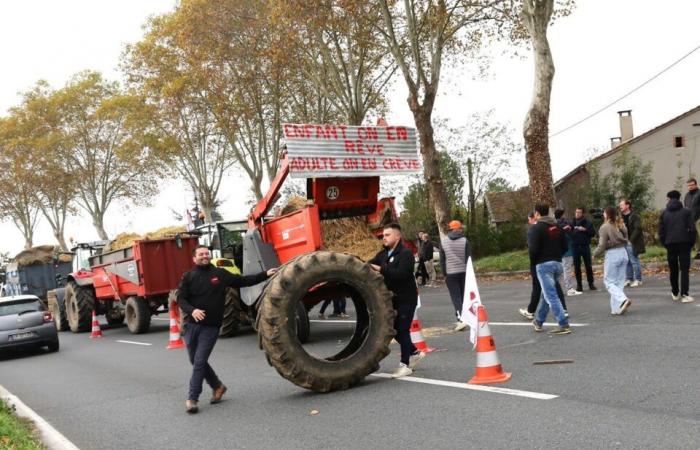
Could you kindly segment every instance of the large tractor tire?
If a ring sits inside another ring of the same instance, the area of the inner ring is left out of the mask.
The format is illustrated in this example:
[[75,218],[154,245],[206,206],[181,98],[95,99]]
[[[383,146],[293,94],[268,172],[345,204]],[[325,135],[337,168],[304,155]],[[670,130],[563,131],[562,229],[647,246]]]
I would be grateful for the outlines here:
[[[283,266],[271,280],[263,293],[259,313],[258,330],[262,346],[269,362],[282,376],[300,387],[319,392],[324,392],[346,389],[358,383],[371,373],[378,370],[380,361],[389,354],[389,344],[395,333],[393,325],[395,315],[391,301],[391,294],[385,286],[383,277],[359,259],[351,255],[323,251],[303,255]],[[306,296],[310,289],[324,282],[328,286],[341,286],[349,292],[356,309],[357,321],[354,333],[347,346],[335,355],[324,359],[317,358],[306,352],[297,336],[297,324],[295,318],[299,302]]]
[[92,286],[80,286],[71,281],[67,283],[65,290],[65,300],[64,300],[66,315],[70,330],[74,333],[90,331],[92,322],[91,317],[96,305],[95,293]]
[[68,331],[69,326],[66,314],[65,301],[65,288],[58,288],[47,293],[48,307],[54,319],[54,321],[57,331]]
[[310,321],[308,316],[308,312],[303,302],[297,302],[295,315],[296,327],[296,334],[299,341],[303,344],[307,343],[309,339],[310,335]]
[[149,330],[152,316],[150,308],[147,301],[141,297],[129,297],[126,302],[125,307],[125,317],[128,328],[132,334],[140,334],[145,333]]
[[250,325],[250,320],[245,310],[241,300],[239,290],[235,288],[227,288],[225,301],[223,321],[220,329],[219,336],[224,337],[235,336],[243,326]]

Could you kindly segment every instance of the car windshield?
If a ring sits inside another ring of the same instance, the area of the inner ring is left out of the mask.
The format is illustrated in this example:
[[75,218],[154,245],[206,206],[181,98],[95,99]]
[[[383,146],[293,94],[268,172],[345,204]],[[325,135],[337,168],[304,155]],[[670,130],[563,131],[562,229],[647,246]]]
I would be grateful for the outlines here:
[[43,304],[37,299],[24,299],[20,300],[4,302],[0,303],[0,316],[4,316],[18,314],[29,311],[43,311],[44,309]]

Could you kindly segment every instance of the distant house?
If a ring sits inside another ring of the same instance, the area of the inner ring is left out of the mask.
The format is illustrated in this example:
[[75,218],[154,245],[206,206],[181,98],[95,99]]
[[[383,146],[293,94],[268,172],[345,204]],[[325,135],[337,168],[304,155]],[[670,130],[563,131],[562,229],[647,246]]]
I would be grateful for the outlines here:
[[489,224],[497,228],[505,223],[512,222],[525,222],[527,214],[532,208],[530,196],[530,188],[527,186],[515,191],[509,192],[492,192],[484,194],[489,217]]
[[583,204],[585,197],[582,187],[587,186],[589,179],[588,169],[591,163],[596,163],[602,177],[610,173],[615,159],[623,149],[627,149],[630,153],[639,157],[643,163],[651,163],[655,191],[651,207],[658,209],[664,208],[666,202],[665,196],[668,191],[673,189],[684,190],[686,179],[693,176],[700,177],[700,157],[698,145],[700,140],[700,105],[634,138],[631,110],[618,111],[620,126],[620,136],[611,138],[611,150],[577,167],[555,183],[555,192],[559,208],[565,206],[570,209]]

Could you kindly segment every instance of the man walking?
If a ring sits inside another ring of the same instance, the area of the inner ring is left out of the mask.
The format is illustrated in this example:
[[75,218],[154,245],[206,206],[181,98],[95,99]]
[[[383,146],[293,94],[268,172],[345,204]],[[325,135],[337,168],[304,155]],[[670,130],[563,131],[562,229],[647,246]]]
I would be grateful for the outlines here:
[[[583,294],[582,292],[574,289],[571,273],[573,268],[573,247],[572,228],[571,226],[564,216],[565,210],[561,209],[557,209],[555,212],[555,218],[559,227],[564,231],[567,244],[567,252],[562,256],[563,272],[560,282],[566,291],[566,294],[570,296]],[[566,309],[565,304],[564,307]]]
[[420,281],[420,286],[425,286],[427,283],[428,274],[426,268],[425,263],[422,257],[422,250],[424,242],[423,237],[424,232],[419,230],[418,235],[417,244],[417,248],[418,266],[416,272],[416,276]]
[[551,335],[571,334],[571,330],[555,287],[556,283],[563,271],[561,257],[567,251],[567,245],[564,233],[553,218],[548,216],[549,206],[545,204],[538,204],[535,208],[535,218],[537,222],[532,228],[532,234],[529,244],[529,252],[531,260],[535,263],[536,274],[542,288],[542,295],[545,301],[540,303],[533,325],[535,331],[540,332],[544,330],[542,326],[551,308],[552,312],[558,323],[558,327],[547,333]]
[[227,389],[209,364],[208,359],[216,343],[223,318],[226,290],[227,286],[236,288],[256,285],[276,273],[276,268],[255,275],[241,276],[232,274],[226,270],[210,265],[211,255],[208,247],[200,245],[192,251],[195,268],[184,274],[178,289],[178,304],[184,313],[183,337],[186,343],[189,359],[193,367],[189,385],[188,399],[185,404],[187,412],[192,414],[198,412],[198,400],[202,390],[204,379],[214,391],[210,403],[214,404],[220,402]]
[[446,236],[441,236],[440,261],[442,271],[445,275],[446,284],[454,307],[457,320],[455,327],[455,331],[461,331],[468,327],[466,323],[460,320],[464,297],[467,263],[470,256],[470,248],[469,243],[462,231],[462,223],[457,220],[453,220],[448,224],[450,231]]
[[619,205],[620,210],[628,233],[628,243],[626,247],[629,259],[626,271],[626,284],[633,288],[642,285],[642,270],[639,256],[646,251],[641,217],[637,213],[632,210],[632,206],[630,201],[626,199],[621,199]]
[[[700,233],[700,191],[698,188],[697,182],[695,178],[690,178],[687,182],[688,191],[684,198],[683,203],[684,207],[691,211],[696,233]],[[694,259],[700,259],[700,240],[695,243],[696,249],[696,254]]]
[[[520,308],[518,312],[524,318],[531,321],[535,318],[535,313],[537,310],[542,294],[542,288],[536,272],[536,266],[531,253],[530,256],[530,271],[532,283],[531,298],[527,308]],[[535,211],[530,211],[527,218],[528,220],[527,243],[529,248],[532,241],[533,226],[537,223],[536,215]],[[563,308],[565,317],[568,318],[569,316],[565,299],[565,296],[560,285],[559,280],[557,280],[555,284],[556,291]]]
[[[696,241],[696,230],[691,211],[683,206],[680,200],[680,192],[675,189],[667,193],[667,205],[659,219],[658,233],[660,242],[666,247],[673,301],[679,300],[683,303],[689,303],[695,301],[689,294],[689,278],[690,256],[691,249]],[[680,267],[680,290],[679,287],[679,265]]]
[[436,287],[436,280],[437,274],[434,266],[433,257],[434,248],[433,244],[430,240],[428,234],[424,232],[422,235],[422,245],[420,251],[420,257],[424,264],[428,279],[428,287]]
[[425,353],[417,350],[411,341],[410,332],[410,326],[416,310],[418,293],[413,273],[414,259],[412,252],[402,244],[401,226],[395,223],[385,225],[383,232],[384,249],[368,262],[373,270],[382,274],[386,285],[393,295],[392,304],[396,312],[394,327],[396,331],[396,340],[400,343],[401,354],[399,367],[393,372],[392,377],[397,378],[411,375],[418,362],[425,357]]
[[573,254],[575,274],[577,283],[576,291],[583,291],[582,283],[581,260],[583,260],[585,266],[588,284],[590,290],[597,290],[594,284],[590,244],[591,246],[591,238],[596,235],[593,225],[588,219],[584,217],[584,209],[580,207],[575,210],[575,218],[572,224]]

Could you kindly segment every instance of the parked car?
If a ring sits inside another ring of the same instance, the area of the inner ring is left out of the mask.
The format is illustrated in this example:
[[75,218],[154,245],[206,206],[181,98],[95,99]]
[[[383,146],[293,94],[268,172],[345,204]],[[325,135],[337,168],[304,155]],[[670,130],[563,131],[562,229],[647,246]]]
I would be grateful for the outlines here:
[[52,315],[39,298],[33,295],[16,295],[18,296],[0,297],[0,349],[36,346],[47,346],[50,352],[55,352],[59,350],[59,339]]

